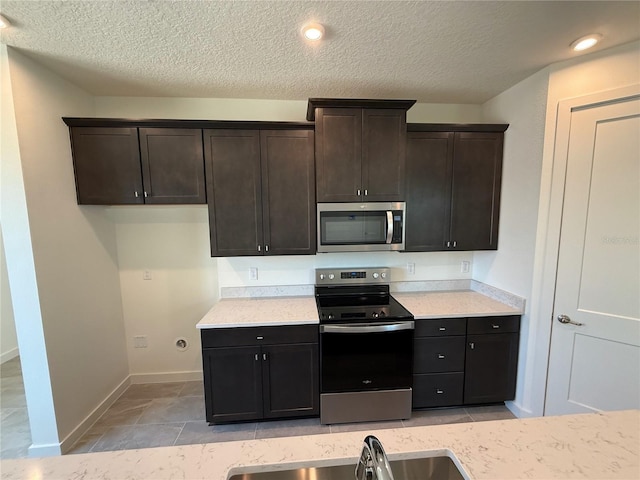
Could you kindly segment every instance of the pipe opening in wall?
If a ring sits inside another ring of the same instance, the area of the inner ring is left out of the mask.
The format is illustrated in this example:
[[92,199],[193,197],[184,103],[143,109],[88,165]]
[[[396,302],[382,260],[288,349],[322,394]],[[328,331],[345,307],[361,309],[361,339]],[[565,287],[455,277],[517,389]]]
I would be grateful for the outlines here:
[[180,351],[186,351],[189,347],[188,341],[184,337],[180,337],[175,340],[175,345],[177,350]]

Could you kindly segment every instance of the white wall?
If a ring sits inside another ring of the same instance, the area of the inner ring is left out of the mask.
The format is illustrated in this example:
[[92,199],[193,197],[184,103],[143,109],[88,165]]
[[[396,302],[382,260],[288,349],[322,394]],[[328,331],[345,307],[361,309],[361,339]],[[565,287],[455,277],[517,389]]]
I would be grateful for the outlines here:
[[[159,381],[166,379],[192,378],[201,372],[200,343],[195,324],[219,298],[219,288],[230,287],[276,285],[310,285],[314,283],[313,269],[317,267],[390,265],[394,280],[426,280],[470,278],[470,274],[460,274],[460,262],[474,260],[471,252],[406,254],[392,253],[323,254],[312,256],[244,257],[217,259],[210,258],[207,208],[203,206],[181,207],[144,206],[109,208],[109,216],[116,225],[120,277],[130,370],[134,381]],[[292,101],[231,99],[96,97],[96,116],[111,118],[153,118],[276,121],[305,121],[307,101]],[[481,108],[474,105],[417,104],[408,111],[409,122],[478,122],[481,117]],[[178,352],[174,346],[176,336],[184,336],[192,345],[187,352]],[[148,348],[133,348],[133,336],[147,335]],[[416,263],[416,274],[407,276],[405,267],[407,262]],[[249,267],[258,267],[258,280],[249,280]],[[153,280],[142,280],[145,269],[151,272]]]
[[[194,326],[218,299],[218,280],[216,260],[210,257],[210,250],[207,206],[174,206],[112,207],[107,210],[116,225],[121,290],[126,331],[130,373],[134,382],[176,381],[200,378],[202,369],[199,332]],[[148,346],[144,348],[133,348],[133,336],[146,336]],[[190,345],[186,351],[175,349],[176,338],[185,338]],[[151,280],[144,280],[144,272],[150,273]]]
[[539,415],[543,413],[548,354],[552,323],[558,238],[560,234],[560,225],[564,179],[555,169],[554,160],[555,131],[558,105],[561,100],[587,95],[640,83],[640,41],[555,64],[550,66],[549,86],[545,125],[544,147],[541,174],[539,211],[531,299],[531,316],[538,319],[539,328],[536,334],[535,342],[530,342],[531,374],[532,388],[530,398],[531,411]]
[[3,363],[18,356],[18,348],[13,309],[6,265],[4,243],[0,228],[0,363]]
[[[513,293],[527,299],[531,298],[538,207],[548,80],[548,69],[543,69],[483,105],[483,119],[489,123],[508,123],[509,127],[505,133],[498,250],[491,252],[476,252],[474,256],[473,279]],[[533,414],[528,406],[530,379],[526,369],[530,366],[529,351],[529,340],[535,337],[537,322],[530,317],[530,303],[528,303],[521,322],[520,347],[518,377],[514,410],[521,416]]]
[[30,412],[29,418],[32,443],[52,454],[60,453],[48,362],[40,307],[23,176],[11,79],[10,64],[7,47],[0,44],[1,113],[0,144],[1,165],[0,176],[0,220],[6,257],[6,264],[18,342],[22,356],[21,361],[27,406]]
[[[128,370],[117,261],[115,227],[102,208],[77,206],[68,129],[61,120],[61,116],[94,116],[93,97],[14,50],[9,49],[10,74],[21,162],[38,296],[59,440],[63,441],[115,390],[127,379]],[[27,355],[23,347],[30,342],[29,332],[21,332],[22,323],[29,321],[15,309],[19,346],[24,359]],[[15,307],[20,294],[19,288],[14,288],[11,267],[9,273]],[[3,225],[6,246],[14,232]],[[28,400],[31,395],[25,378]],[[7,247],[7,262],[12,261]],[[30,417],[36,412],[29,406]]]

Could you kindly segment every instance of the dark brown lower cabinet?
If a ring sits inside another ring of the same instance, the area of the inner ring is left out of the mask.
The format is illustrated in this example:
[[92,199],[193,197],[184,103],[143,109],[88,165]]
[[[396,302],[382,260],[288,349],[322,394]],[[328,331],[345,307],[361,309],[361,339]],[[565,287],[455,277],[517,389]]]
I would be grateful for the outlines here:
[[413,409],[501,402],[514,399],[517,371],[520,315],[495,317],[432,319],[417,319],[416,324],[414,344]]
[[464,377],[466,318],[451,318],[449,319],[428,319],[416,320],[416,327],[414,341],[414,367],[413,408],[439,407],[443,406],[458,405],[462,404]]
[[465,367],[464,404],[469,404],[498,402],[514,399],[516,386],[520,316],[507,316],[505,317],[488,317],[480,319],[470,319],[468,325]]
[[267,418],[281,418],[317,416],[319,411],[318,326],[281,327],[212,329],[201,331],[205,394],[206,420],[210,423],[219,423],[256,420]]

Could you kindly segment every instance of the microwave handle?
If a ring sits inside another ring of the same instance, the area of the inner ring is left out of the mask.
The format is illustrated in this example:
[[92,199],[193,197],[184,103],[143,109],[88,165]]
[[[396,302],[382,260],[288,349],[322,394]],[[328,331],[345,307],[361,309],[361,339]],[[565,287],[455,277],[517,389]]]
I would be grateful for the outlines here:
[[392,243],[393,231],[394,227],[393,220],[393,213],[391,210],[387,210],[389,211],[386,211],[387,219],[387,234],[386,241],[387,245]]

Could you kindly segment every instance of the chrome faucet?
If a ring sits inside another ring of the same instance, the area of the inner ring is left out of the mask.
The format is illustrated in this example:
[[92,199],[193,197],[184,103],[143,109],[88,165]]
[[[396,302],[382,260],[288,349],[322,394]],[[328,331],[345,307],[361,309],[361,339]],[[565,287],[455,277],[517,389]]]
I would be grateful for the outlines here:
[[355,476],[356,480],[394,480],[393,475],[388,460],[381,443],[375,436],[369,435],[365,438],[361,455],[355,470]]

